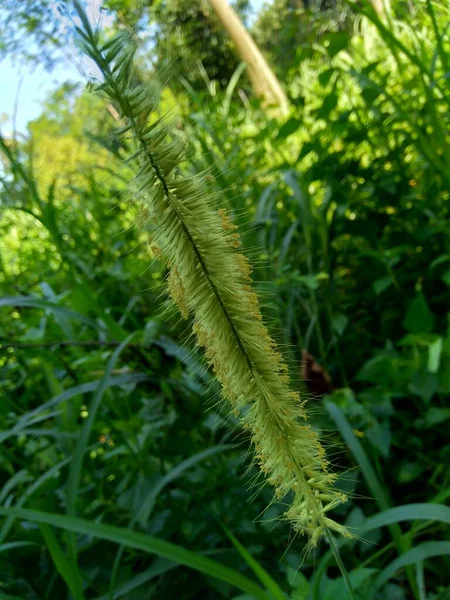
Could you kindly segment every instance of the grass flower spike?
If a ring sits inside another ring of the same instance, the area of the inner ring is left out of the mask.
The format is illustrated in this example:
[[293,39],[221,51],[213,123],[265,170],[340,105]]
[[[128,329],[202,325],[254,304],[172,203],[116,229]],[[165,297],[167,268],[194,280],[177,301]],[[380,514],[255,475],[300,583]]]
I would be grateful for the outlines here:
[[134,139],[136,150],[130,160],[136,164],[138,172],[132,186],[132,194],[144,207],[153,226],[152,247],[169,268],[168,291],[184,317],[191,320],[193,331],[221,385],[222,393],[251,436],[255,452],[255,460],[265,478],[274,487],[276,499],[289,499],[290,505],[285,515],[297,532],[307,533],[311,548],[328,529],[348,536],[346,529],[327,516],[330,510],[345,500],[345,496],[334,489],[335,474],[329,472],[327,461],[317,435],[308,424],[304,405],[296,392],[290,388],[287,369],[263,322],[256,295],[251,286],[251,267],[245,256],[239,252],[240,240],[235,226],[224,209],[217,210],[201,177],[183,177],[178,166],[186,159],[186,143],[180,135],[172,131],[170,122],[162,119],[151,124],[149,117],[154,107],[149,86],[134,84],[132,67],[135,48],[129,34],[122,32],[105,43],[101,42],[99,32],[92,28],[80,6],[75,3],[81,24],[77,29],[79,43],[84,52],[94,60],[102,74],[102,81],[95,86],[114,104],[124,124],[120,134]]

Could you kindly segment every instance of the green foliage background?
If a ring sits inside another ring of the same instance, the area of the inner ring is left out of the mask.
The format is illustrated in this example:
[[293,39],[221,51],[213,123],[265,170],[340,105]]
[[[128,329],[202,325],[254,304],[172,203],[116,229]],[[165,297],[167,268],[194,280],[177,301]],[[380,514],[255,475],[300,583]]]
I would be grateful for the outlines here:
[[[360,535],[339,549],[358,599],[449,599],[450,443],[448,435],[450,382],[449,111],[449,67],[448,8],[444,2],[397,3],[386,21],[380,21],[366,2],[357,14],[340,4],[338,13],[285,6],[263,12],[253,27],[255,37],[268,54],[290,97],[291,111],[285,120],[263,109],[253,97],[225,34],[218,29],[217,46],[188,45],[192,31],[178,23],[181,1],[166,6],[114,2],[114,9],[139,19],[143,30],[152,13],[159,37],[151,63],[141,54],[141,77],[150,77],[180,52],[171,84],[161,92],[159,114],[172,110],[177,126],[190,134],[193,172],[209,169],[211,190],[224,190],[228,207],[241,225],[267,315],[290,360],[293,377],[309,396],[314,423],[329,439],[331,460],[343,472],[339,483],[352,499],[332,515]],[[149,248],[145,223],[125,194],[132,170],[121,161],[126,149],[112,135],[115,125],[102,99],[65,85],[48,99],[41,117],[30,124],[27,139],[1,139],[0,374],[0,515],[0,598],[270,598],[315,599],[348,598],[345,585],[325,542],[314,555],[302,557],[303,539],[291,539],[287,526],[277,520],[284,507],[271,502],[271,490],[249,491],[253,471],[246,476],[248,440],[216,400],[217,390],[178,317],[167,308],[161,286],[165,275]],[[301,381],[305,349],[331,380]],[[203,5],[192,5],[190,24],[196,28]],[[12,38],[1,40],[10,53],[18,49]],[[48,9],[45,2],[33,5],[36,12]],[[17,13],[18,30],[28,15]]]

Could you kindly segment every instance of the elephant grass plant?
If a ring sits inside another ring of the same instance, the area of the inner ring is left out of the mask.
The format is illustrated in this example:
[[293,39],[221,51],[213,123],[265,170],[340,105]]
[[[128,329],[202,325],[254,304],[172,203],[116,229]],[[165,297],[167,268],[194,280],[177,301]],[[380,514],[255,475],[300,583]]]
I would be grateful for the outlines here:
[[136,150],[128,160],[136,166],[137,174],[131,186],[131,195],[139,201],[152,228],[152,250],[168,266],[168,290],[183,317],[190,321],[197,340],[221,385],[222,394],[251,437],[255,460],[265,480],[275,488],[275,499],[290,499],[285,515],[295,530],[308,536],[307,549],[314,547],[320,538],[331,531],[348,536],[347,529],[327,516],[331,510],[347,498],[333,487],[337,476],[332,473],[317,434],[308,423],[304,403],[290,386],[287,368],[262,319],[257,296],[251,286],[251,265],[239,249],[241,243],[236,228],[224,208],[217,210],[215,198],[211,197],[201,176],[184,176],[181,167],[187,156],[187,140],[175,130],[168,119],[150,120],[155,101],[152,85],[137,83],[133,73],[135,45],[128,32],[121,32],[103,43],[99,30],[92,27],[79,4],[74,3],[80,20],[76,28],[79,46],[97,65],[101,77],[93,84],[115,107],[123,124],[119,134],[133,140]]

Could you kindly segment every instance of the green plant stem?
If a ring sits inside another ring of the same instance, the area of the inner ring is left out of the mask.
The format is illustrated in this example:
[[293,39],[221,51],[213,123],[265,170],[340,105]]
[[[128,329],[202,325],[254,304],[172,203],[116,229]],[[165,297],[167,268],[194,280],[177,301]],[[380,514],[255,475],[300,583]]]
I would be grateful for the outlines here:
[[337,564],[344,580],[348,593],[350,600],[356,600],[355,594],[351,583],[350,578],[344,564],[341,558],[338,547],[332,534],[327,528],[326,531],[326,537],[328,541],[334,557]]

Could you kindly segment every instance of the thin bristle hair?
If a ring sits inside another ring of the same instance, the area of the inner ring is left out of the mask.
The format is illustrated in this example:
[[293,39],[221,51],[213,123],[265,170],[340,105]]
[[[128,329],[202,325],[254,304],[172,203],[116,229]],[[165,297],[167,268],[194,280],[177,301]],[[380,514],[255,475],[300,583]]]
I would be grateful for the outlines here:
[[217,199],[208,194],[204,177],[183,174],[180,166],[186,161],[187,139],[172,127],[170,120],[162,118],[151,122],[155,103],[151,93],[154,86],[137,84],[133,72],[134,42],[124,31],[102,44],[98,30],[93,30],[78,3],[75,4],[82,25],[76,27],[79,46],[95,62],[103,77],[95,86],[117,109],[122,125],[120,134],[134,140],[137,149],[128,160],[136,166],[137,173],[131,185],[131,193],[140,203],[151,225],[151,250],[168,268],[167,289],[183,317],[190,322],[197,341],[221,386],[222,395],[249,434],[254,450],[253,462],[257,464],[265,480],[275,488],[275,499],[291,501],[285,514],[295,531],[308,534],[308,547],[313,547],[328,529],[349,536],[345,528],[328,517],[328,512],[347,498],[333,487],[337,475],[331,472],[317,434],[308,423],[304,403],[290,386],[287,368],[263,321],[257,296],[252,287],[250,262],[240,250],[241,243],[237,229],[224,208],[217,209]]

